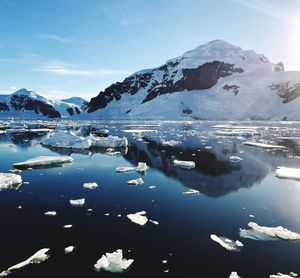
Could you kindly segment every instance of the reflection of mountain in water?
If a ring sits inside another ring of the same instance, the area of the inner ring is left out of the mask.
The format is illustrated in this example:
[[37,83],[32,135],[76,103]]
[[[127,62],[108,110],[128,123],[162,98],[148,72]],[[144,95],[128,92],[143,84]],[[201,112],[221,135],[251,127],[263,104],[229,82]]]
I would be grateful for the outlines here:
[[[146,162],[152,168],[160,170],[167,176],[178,179],[183,185],[198,190],[202,193],[211,196],[221,196],[233,191],[235,191],[242,187],[250,187],[255,183],[263,179],[269,171],[269,166],[249,153],[243,154],[244,159],[238,163],[230,161],[228,154],[233,155],[237,153],[237,145],[230,141],[225,144],[217,144],[211,151],[204,148],[194,148],[182,145],[173,147],[166,147],[152,140],[150,140],[145,143],[142,141],[134,141],[131,145],[128,154],[123,157],[135,164],[140,161]],[[191,160],[195,162],[197,168],[188,170],[173,166],[173,159],[184,160]]]

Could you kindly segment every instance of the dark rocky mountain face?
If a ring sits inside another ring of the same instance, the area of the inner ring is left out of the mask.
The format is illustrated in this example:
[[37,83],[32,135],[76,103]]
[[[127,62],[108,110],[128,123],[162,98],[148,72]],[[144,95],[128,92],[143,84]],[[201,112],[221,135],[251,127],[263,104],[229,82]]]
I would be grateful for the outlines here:
[[274,84],[270,86],[271,89],[277,92],[278,96],[283,99],[282,103],[287,103],[295,99],[300,96],[300,83],[298,83],[293,86],[291,86],[289,81],[279,84]]
[[55,110],[53,106],[43,102],[39,100],[33,99],[25,95],[19,94],[21,95],[12,95],[10,102],[11,106],[17,111],[25,110],[29,111],[33,111],[38,114],[41,114],[50,118],[61,118],[61,117],[60,113],[56,110]]
[[[203,64],[196,68],[188,69],[182,69],[182,75],[180,79],[175,81],[174,78],[178,71],[177,66],[180,62],[180,59],[176,62],[169,62],[162,66],[153,70],[135,74],[127,78],[122,82],[115,83],[103,91],[96,97],[92,98],[88,107],[88,112],[90,113],[107,106],[111,101],[116,100],[116,101],[120,100],[123,94],[135,95],[139,90],[147,88],[147,97],[141,102],[145,103],[161,95],[177,92],[208,89],[214,86],[220,78],[229,76],[235,73],[242,73],[245,71],[241,68],[236,67],[232,64],[226,63],[219,61],[208,62]],[[163,76],[162,81],[158,82],[155,78],[157,73]]]
[[5,103],[4,102],[0,102],[0,111],[10,111],[10,110],[9,106]]

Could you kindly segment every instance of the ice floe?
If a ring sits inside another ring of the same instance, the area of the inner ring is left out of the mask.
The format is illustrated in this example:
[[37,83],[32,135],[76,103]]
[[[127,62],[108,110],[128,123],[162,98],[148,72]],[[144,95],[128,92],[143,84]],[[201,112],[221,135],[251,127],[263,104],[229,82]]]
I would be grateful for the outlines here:
[[228,130],[230,131],[222,130],[218,130],[220,131],[216,131],[212,133],[218,136],[239,136],[243,135],[243,132],[239,131],[234,131]]
[[237,156],[231,156],[229,157],[230,161],[234,162],[238,162],[243,160],[241,157]]
[[231,272],[230,276],[228,277],[231,278],[241,278],[241,276],[239,276],[237,272]]
[[148,218],[144,215],[146,215],[146,211],[142,211],[132,214],[128,214],[127,217],[129,219],[134,223],[139,225],[143,226],[148,222]]
[[175,166],[179,166],[180,167],[189,169],[194,168],[195,168],[195,162],[191,161],[186,161],[174,160],[173,162]]
[[142,162],[138,162],[138,166],[134,167],[128,166],[130,167],[124,166],[126,167],[117,167],[116,170],[118,172],[127,172],[132,171],[143,172],[147,171],[148,167],[146,163]]
[[194,189],[191,189],[182,193],[184,195],[198,195],[201,193],[199,191]]
[[56,216],[57,214],[57,212],[55,211],[48,211],[44,213],[44,215],[51,216]]
[[91,182],[93,183],[84,183],[83,186],[85,189],[90,189],[90,190],[94,189],[98,187],[98,184],[95,182]]
[[73,162],[73,158],[69,156],[40,156],[24,161],[25,162],[14,163],[13,166],[17,168],[25,169],[39,167],[43,167],[61,165],[67,163],[71,163]]
[[128,144],[127,138],[122,136],[122,138],[115,136],[101,137],[97,137],[90,135],[87,137],[78,136],[73,132],[64,131],[60,131],[53,136],[46,140],[41,143],[46,146],[50,146],[58,148],[83,149],[96,148],[100,147],[103,148],[107,148],[126,147]]
[[65,248],[64,251],[67,255],[67,253],[72,253],[74,251],[75,247],[76,246],[69,246]]
[[132,259],[127,259],[123,258],[123,250],[119,249],[112,253],[107,253],[100,258],[96,263],[94,266],[95,270],[98,271],[104,270],[106,271],[118,273],[122,273],[123,272],[130,267],[130,265],[135,261]]
[[139,134],[146,133],[156,133],[159,131],[152,129],[128,129],[126,130],[122,130],[122,132],[129,133]]
[[163,140],[162,142],[162,146],[168,146],[172,147],[180,143],[181,142],[173,140],[167,141]]
[[286,150],[287,148],[285,146],[277,145],[267,144],[256,142],[251,142],[247,141],[242,143],[244,144],[244,145],[256,147],[266,149],[282,150]]
[[20,184],[22,183],[22,179],[20,175],[15,174],[11,173],[0,173],[0,191],[6,189],[17,189]]
[[240,229],[240,237],[249,239],[258,240],[280,240],[280,239],[284,240],[295,241],[300,240],[300,234],[291,231],[281,226],[273,227],[269,227],[261,226],[254,222],[249,222],[248,225],[251,229],[247,230],[248,229]]
[[298,168],[291,168],[279,166],[276,170],[275,175],[279,178],[293,179],[300,180],[300,169]]
[[153,223],[155,225],[159,225],[159,222],[154,220],[149,220],[149,222]]
[[83,206],[85,203],[85,198],[80,198],[82,199],[77,199],[73,200],[73,199],[70,200],[70,204],[73,206]]
[[243,247],[243,244],[239,241],[238,240],[234,241],[224,237],[220,237],[216,235],[212,234],[210,237],[212,240],[218,243],[224,248],[230,251],[236,251],[234,252],[240,251],[240,248]]
[[44,248],[38,251],[33,255],[26,260],[15,265],[0,273],[0,277],[4,277],[12,273],[12,272],[22,268],[30,264],[38,264],[42,262],[43,262],[49,258],[49,255],[46,253],[51,249],[47,248]]
[[277,274],[269,275],[270,278],[293,278],[298,277],[298,274],[294,273],[295,272],[291,272],[288,274],[283,274],[279,272]]
[[67,224],[63,226],[63,228],[68,229],[72,228],[74,226],[71,224]]
[[127,181],[127,184],[130,185],[136,185],[134,186],[139,185],[140,185],[144,184],[144,182],[142,178],[137,178],[139,179],[135,179]]

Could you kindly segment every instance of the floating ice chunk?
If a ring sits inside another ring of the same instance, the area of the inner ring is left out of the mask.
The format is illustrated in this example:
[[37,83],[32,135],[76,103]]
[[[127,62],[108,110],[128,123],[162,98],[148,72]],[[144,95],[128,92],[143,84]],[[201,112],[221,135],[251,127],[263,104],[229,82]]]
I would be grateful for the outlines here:
[[180,143],[181,142],[173,140],[167,141],[163,140],[162,142],[162,146],[171,146],[172,147]]
[[244,246],[243,245],[240,241],[233,241],[229,239],[224,237],[220,237],[216,235],[212,234],[210,237],[212,240],[218,243],[224,248],[230,251],[236,251],[234,252],[240,251],[240,248]]
[[135,261],[132,259],[128,259],[123,258],[123,250],[119,249],[112,253],[107,253],[100,258],[96,263],[94,267],[96,271],[99,271],[103,270],[111,272],[120,273],[124,271],[129,268],[129,266]]
[[238,136],[243,135],[243,132],[239,131],[225,130],[219,130],[212,133],[218,136]]
[[149,189],[155,189],[156,187],[154,184],[153,186],[149,186]]
[[256,147],[266,149],[284,150],[287,149],[285,146],[277,145],[267,144],[256,142],[243,142],[244,145]]
[[85,203],[85,198],[80,198],[82,199],[78,199],[72,200],[71,198],[70,203],[72,206],[83,206]]
[[7,132],[4,130],[0,130],[0,135],[5,134]]
[[44,215],[51,216],[56,216],[57,214],[57,212],[55,211],[46,211],[48,212],[44,213]]
[[138,162],[138,166],[136,167],[117,167],[116,170],[118,172],[125,172],[134,171],[141,172],[145,172],[148,168],[147,164],[143,162]]
[[245,238],[256,240],[278,240],[280,239],[292,241],[300,240],[300,234],[291,231],[281,226],[275,227],[270,227],[260,226],[256,223],[252,222],[249,222],[248,225],[251,229],[250,230],[244,229],[240,229],[240,237]]
[[126,130],[122,130],[122,132],[129,133],[139,134],[146,133],[156,133],[159,131],[152,129],[128,129]]
[[103,214],[106,216],[107,216],[111,215],[108,213]]
[[95,137],[92,135],[91,134],[88,138],[90,141],[91,139],[91,147],[98,148],[96,147],[103,148],[114,148],[127,147],[128,145],[128,141],[126,137],[123,137],[121,138],[117,136],[111,136],[111,135],[107,137]]
[[64,249],[65,254],[70,253],[72,253],[74,251],[75,247],[76,246],[69,246]]
[[184,195],[198,195],[201,193],[199,191],[194,189],[191,189],[182,193]]
[[13,189],[11,188],[17,189],[22,182],[22,180],[21,176],[16,174],[10,173],[0,173],[0,191],[6,189]]
[[98,186],[99,185],[95,182],[91,183],[85,183],[84,182],[83,187],[87,189],[92,189],[90,190],[97,188]]
[[283,274],[279,272],[276,274],[271,275],[268,277],[273,278],[293,278],[298,277],[298,274],[294,273],[295,272],[291,272],[288,274]]
[[231,272],[230,276],[228,277],[231,278],[241,278],[238,274],[237,272]]
[[76,135],[75,133],[66,131],[62,131],[55,133],[53,136],[46,140],[41,143],[46,146],[50,146],[58,148],[62,148],[81,149],[88,149],[91,147],[92,143],[90,139]]
[[300,180],[300,169],[298,168],[293,168],[283,167],[281,166],[277,168],[276,172],[275,172],[277,177],[280,178],[293,179]]
[[63,228],[68,229],[72,228],[74,226],[71,224],[66,224],[68,225],[64,225]]
[[149,221],[155,225],[159,225],[159,222],[158,221],[150,220]]
[[134,186],[139,185],[145,184],[144,183],[144,182],[142,178],[140,178],[136,179],[127,181],[127,184],[130,185],[136,185]]
[[73,162],[73,158],[69,156],[40,156],[25,161],[23,162],[13,164],[14,167],[19,168],[25,168],[25,169],[37,167],[50,166],[61,165],[67,163],[71,163]]
[[230,161],[234,162],[238,162],[244,159],[240,158],[242,157],[236,156],[231,156],[229,157]]
[[4,271],[0,273],[0,277],[4,277],[10,274],[14,271],[22,268],[30,264],[38,264],[48,259],[49,257],[50,256],[46,253],[51,249],[47,248],[43,248],[26,260],[11,267]]
[[148,222],[148,218],[144,215],[146,215],[146,211],[140,211],[142,212],[138,212],[134,214],[128,214],[127,217],[128,218],[134,223],[138,224],[139,225],[143,226]]
[[179,166],[180,167],[189,169],[194,168],[195,168],[195,162],[191,161],[184,161],[174,160],[173,162],[175,166]]
[[110,156],[112,156],[121,154],[121,152],[120,151],[116,151],[112,148],[108,148],[106,154]]
[[93,212],[93,209],[89,208],[88,210],[87,208],[87,212]]
[[162,263],[165,264],[167,263],[167,260],[163,260]]

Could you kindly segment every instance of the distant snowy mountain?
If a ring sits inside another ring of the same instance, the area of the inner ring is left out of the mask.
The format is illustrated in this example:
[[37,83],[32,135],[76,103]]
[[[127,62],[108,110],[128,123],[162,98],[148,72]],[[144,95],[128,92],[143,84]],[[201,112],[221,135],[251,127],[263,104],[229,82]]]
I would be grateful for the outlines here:
[[169,60],[163,65],[157,68],[140,71],[128,77],[122,82],[114,83],[91,100],[86,111],[81,114],[79,118],[102,119],[195,119],[234,120],[257,119],[296,119],[300,121],[300,71],[286,72],[282,63],[273,64],[263,55],[251,50],[246,51],[221,40],[215,40],[194,49],[177,58]]
[[0,118],[19,118],[26,119],[45,118],[58,119],[71,116],[80,114],[87,107],[88,103],[84,99],[78,98],[72,98],[60,101],[49,100],[38,94],[32,91],[25,89],[21,89],[9,95],[0,95]]

